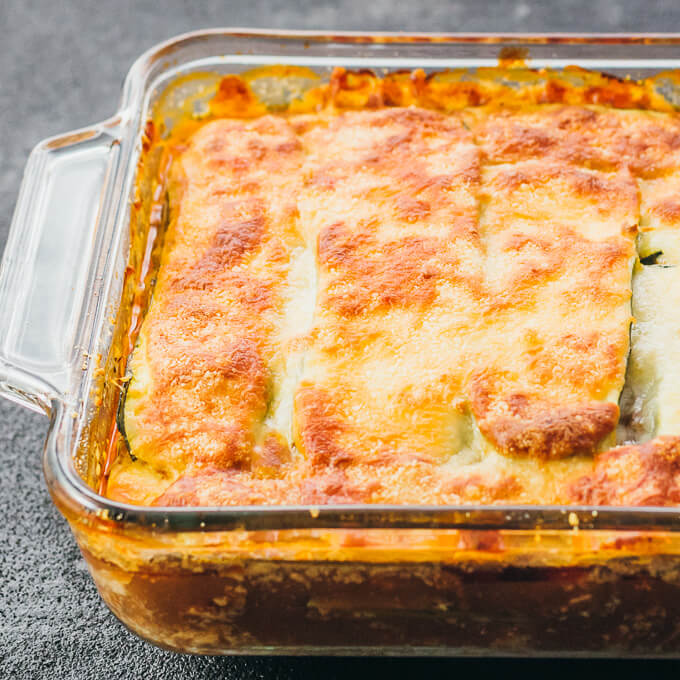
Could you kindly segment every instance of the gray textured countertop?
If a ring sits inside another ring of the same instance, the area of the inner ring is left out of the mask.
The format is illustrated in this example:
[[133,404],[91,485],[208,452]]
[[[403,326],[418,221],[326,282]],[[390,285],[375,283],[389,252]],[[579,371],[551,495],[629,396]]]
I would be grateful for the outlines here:
[[[635,3],[627,0],[559,2],[398,2],[387,0],[272,1],[252,0],[243,3],[171,1],[139,3],[128,0],[100,3],[71,0],[0,0],[0,65],[0,240],[4,245],[27,154],[41,138],[94,122],[111,114],[117,105],[123,76],[136,56],[157,42],[187,30],[216,26],[431,31],[680,31],[680,3],[674,0]],[[493,663],[473,660],[262,659],[186,657],[159,650],[133,636],[110,614],[98,596],[66,524],[51,503],[43,481],[40,459],[47,428],[47,419],[0,400],[0,678],[279,678],[390,674],[406,670],[410,675],[493,671]],[[514,661],[513,670],[546,672],[544,667]],[[577,672],[577,662],[560,662]]]

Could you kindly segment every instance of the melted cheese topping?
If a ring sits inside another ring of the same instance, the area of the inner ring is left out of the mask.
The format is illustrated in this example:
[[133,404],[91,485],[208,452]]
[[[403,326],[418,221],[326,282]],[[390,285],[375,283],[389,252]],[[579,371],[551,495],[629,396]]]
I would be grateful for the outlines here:
[[[622,439],[678,433],[680,424],[680,291],[675,266],[679,257],[680,122],[674,114],[540,103],[499,109],[491,105],[445,113],[421,106],[387,106],[351,111],[338,108],[337,101],[315,113],[218,119],[204,124],[176,147],[169,193],[171,218],[157,284],[131,363],[133,377],[125,405],[126,433],[132,455],[117,459],[108,482],[108,496],[127,502],[164,505],[371,503],[653,503],[676,502],[676,439],[615,448],[617,425]],[[658,264],[636,264],[636,239],[641,258],[657,253]]]

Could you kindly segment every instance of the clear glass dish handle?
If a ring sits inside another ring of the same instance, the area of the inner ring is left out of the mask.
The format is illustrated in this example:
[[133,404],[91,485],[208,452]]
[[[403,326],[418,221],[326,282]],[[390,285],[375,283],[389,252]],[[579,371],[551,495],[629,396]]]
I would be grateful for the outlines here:
[[77,356],[76,345],[86,321],[83,317],[85,298],[95,262],[108,185],[118,153],[119,137],[112,120],[89,128],[43,141],[34,148],[27,163],[0,269],[0,394],[35,410],[49,412],[54,398],[68,402]]

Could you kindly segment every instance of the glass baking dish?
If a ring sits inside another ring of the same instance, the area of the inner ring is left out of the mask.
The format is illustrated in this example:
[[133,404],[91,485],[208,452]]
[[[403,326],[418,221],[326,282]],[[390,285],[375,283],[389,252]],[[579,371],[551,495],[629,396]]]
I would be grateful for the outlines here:
[[[680,508],[556,506],[368,506],[183,508],[141,507],[112,502],[98,493],[106,468],[125,376],[125,360],[141,310],[140,302],[152,279],[158,250],[152,185],[144,179],[155,171],[144,130],[149,113],[170,84],[187,75],[237,73],[261,65],[284,64],[309,67],[324,77],[336,66],[376,70],[473,68],[525,61],[528,66],[560,69],[571,64],[637,79],[680,68],[680,36],[547,36],[352,34],[289,33],[216,29],[183,35],[142,54],[127,75],[119,111],[107,121],[39,143],[29,158],[0,272],[0,391],[8,398],[49,415],[51,422],[44,455],[45,476],[53,499],[69,523],[107,606],[135,633],[166,648],[193,653],[586,655],[680,656]],[[669,101],[680,102],[680,91],[671,75],[663,83]]]

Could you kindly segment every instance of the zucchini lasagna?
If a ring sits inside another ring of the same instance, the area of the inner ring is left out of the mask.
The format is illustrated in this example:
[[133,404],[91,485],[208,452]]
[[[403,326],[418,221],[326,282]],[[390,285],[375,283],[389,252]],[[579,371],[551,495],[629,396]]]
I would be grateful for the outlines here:
[[383,78],[337,70],[332,79],[281,110],[267,110],[244,78],[224,77],[207,116],[150,143],[163,146],[168,169],[161,188],[168,204],[163,251],[153,295],[128,365],[131,376],[124,403],[124,435],[129,449],[112,463],[106,494],[128,503],[164,505],[334,504],[338,503],[435,504],[496,503],[668,505],[680,503],[680,174],[680,118],[671,108],[657,107],[644,87],[598,77],[587,87],[568,86],[554,78],[520,88],[405,73]]

